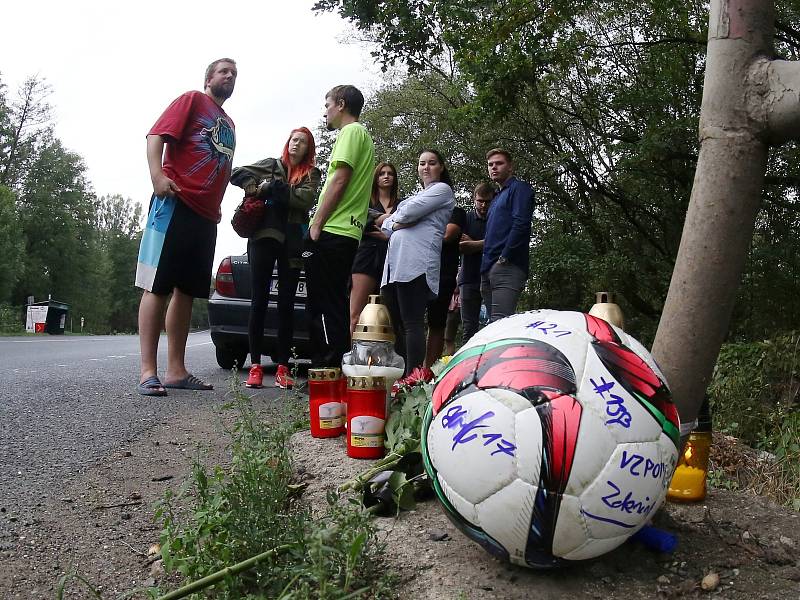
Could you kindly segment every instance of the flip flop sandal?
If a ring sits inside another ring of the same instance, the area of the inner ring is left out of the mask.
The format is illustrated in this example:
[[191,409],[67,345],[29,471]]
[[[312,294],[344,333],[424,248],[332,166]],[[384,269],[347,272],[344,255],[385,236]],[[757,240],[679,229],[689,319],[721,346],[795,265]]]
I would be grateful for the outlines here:
[[166,396],[167,392],[164,386],[157,376],[154,375],[137,385],[137,390],[140,395],[147,396]]
[[168,383],[164,384],[164,388],[206,391],[213,390],[213,385],[204,382],[192,374],[190,374],[183,379],[173,383]]

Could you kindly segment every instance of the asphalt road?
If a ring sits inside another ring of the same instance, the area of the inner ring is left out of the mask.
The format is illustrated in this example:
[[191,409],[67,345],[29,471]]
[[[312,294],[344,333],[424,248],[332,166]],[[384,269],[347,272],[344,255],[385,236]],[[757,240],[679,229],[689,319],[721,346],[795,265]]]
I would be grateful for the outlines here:
[[[17,515],[20,520],[32,519],[38,503],[54,493],[68,481],[84,473],[88,467],[156,425],[182,412],[190,411],[200,403],[218,402],[225,392],[230,374],[217,366],[209,333],[205,331],[190,334],[187,346],[187,367],[199,377],[216,385],[214,392],[170,391],[169,397],[145,398],[135,392],[139,374],[139,349],[137,336],[56,336],[0,338],[0,512]],[[159,355],[160,375],[166,360],[166,338],[162,336]],[[5,519],[0,518],[0,542],[2,537]]]

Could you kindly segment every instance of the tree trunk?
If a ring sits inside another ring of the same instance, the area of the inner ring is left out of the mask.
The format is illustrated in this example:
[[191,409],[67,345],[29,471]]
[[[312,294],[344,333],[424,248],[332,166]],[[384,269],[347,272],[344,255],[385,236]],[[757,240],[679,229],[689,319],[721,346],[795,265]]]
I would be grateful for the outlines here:
[[761,195],[770,140],[771,115],[779,105],[782,122],[792,122],[798,107],[785,108],[792,95],[776,93],[772,86],[777,81],[790,81],[794,76],[776,74],[771,66],[774,11],[771,0],[712,0],[705,81],[699,129],[701,146],[691,197],[675,267],[653,348],[653,354],[665,374],[683,421],[693,420],[699,410],[722,343],[727,333],[737,289],[751,240]]

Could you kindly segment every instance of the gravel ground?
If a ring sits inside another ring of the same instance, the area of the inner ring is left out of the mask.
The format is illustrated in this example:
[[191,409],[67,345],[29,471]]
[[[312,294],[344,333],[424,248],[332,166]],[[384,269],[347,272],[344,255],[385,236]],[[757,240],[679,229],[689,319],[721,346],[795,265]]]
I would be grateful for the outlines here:
[[[139,370],[138,337],[116,336],[0,338],[0,600],[51,598],[59,577],[74,569],[104,591],[105,599],[159,577],[146,556],[149,546],[158,540],[159,531],[153,520],[153,505],[168,488],[177,489],[189,473],[198,446],[206,449],[207,460],[225,464],[227,459],[225,426],[235,419],[234,411],[222,408],[228,398],[229,374],[216,365],[208,331],[190,334],[186,362],[198,376],[215,384],[214,392],[171,390],[167,398],[145,398],[134,392]],[[275,407],[281,392],[272,387],[253,393],[255,405],[267,411]],[[70,598],[89,597],[84,593],[73,593]]]

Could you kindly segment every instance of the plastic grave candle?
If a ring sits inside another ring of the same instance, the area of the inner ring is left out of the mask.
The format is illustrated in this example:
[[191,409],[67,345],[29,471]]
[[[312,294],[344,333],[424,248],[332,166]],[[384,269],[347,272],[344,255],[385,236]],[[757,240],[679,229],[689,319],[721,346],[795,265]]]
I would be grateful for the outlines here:
[[336,368],[324,368],[322,369],[309,369],[308,374],[310,418],[311,433],[313,437],[320,438],[339,437],[344,431],[344,422],[342,396],[341,371]]
[[347,441],[347,453],[348,457],[371,459],[381,458],[384,454],[384,434],[386,418],[385,389],[385,381],[382,377],[357,376],[348,378],[347,399],[348,406]]

